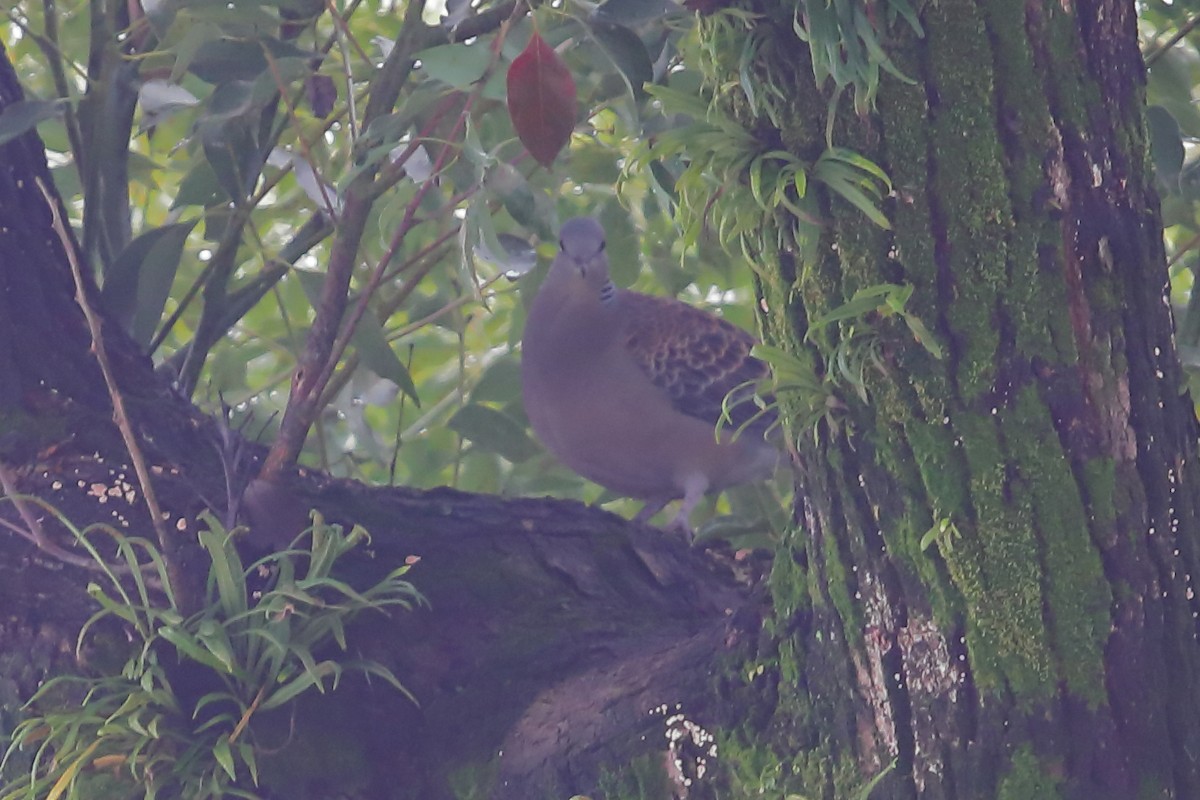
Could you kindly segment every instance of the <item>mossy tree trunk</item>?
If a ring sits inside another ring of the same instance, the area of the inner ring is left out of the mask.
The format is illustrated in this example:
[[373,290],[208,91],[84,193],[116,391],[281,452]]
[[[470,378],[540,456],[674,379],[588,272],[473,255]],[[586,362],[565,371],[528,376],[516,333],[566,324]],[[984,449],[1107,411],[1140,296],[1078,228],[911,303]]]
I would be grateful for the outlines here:
[[[1197,474],[1195,418],[1173,342],[1160,220],[1143,130],[1144,66],[1137,45],[1135,7],[1124,0],[1084,0],[1079,3],[942,0],[921,6],[922,37],[895,26],[889,52],[912,84],[885,77],[874,113],[858,118],[843,101],[834,143],[860,151],[884,167],[895,184],[884,208],[894,229],[876,227],[847,202],[825,195],[820,248],[808,261],[797,248],[774,248],[775,231],[764,231],[763,262],[780,267],[764,279],[769,341],[825,359],[839,401],[815,429],[797,430],[805,491],[796,504],[802,527],[773,565],[775,651],[759,654],[778,680],[772,744],[792,760],[796,785],[825,798],[897,759],[882,795],[929,798],[1200,798],[1200,649],[1197,645]],[[818,92],[788,11],[764,7],[748,33],[758,40],[752,75],[779,97],[779,129],[753,114],[735,89],[725,105],[759,136],[810,160],[824,150],[827,95]],[[886,282],[916,287],[907,307],[934,333],[945,354],[938,360],[897,316],[862,318],[884,365],[867,369],[864,402],[828,359],[846,325],[804,342],[807,322],[846,302],[857,290]],[[946,532],[932,544],[924,535],[944,520]],[[776,214],[785,232],[795,222]]]

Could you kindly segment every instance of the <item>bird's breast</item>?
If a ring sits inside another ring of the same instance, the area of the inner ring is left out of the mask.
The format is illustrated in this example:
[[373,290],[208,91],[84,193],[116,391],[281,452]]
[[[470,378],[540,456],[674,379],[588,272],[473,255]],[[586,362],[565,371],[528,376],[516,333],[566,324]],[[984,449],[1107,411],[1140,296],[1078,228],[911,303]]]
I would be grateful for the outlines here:
[[699,474],[712,489],[749,479],[743,475],[751,460],[756,460],[752,442],[718,441],[711,424],[677,411],[666,396],[623,352],[615,349],[600,354],[592,361],[556,365],[554,369],[543,369],[535,360],[522,366],[526,412],[539,439],[564,463],[578,473],[610,489],[633,497],[654,498],[682,496],[685,483]]

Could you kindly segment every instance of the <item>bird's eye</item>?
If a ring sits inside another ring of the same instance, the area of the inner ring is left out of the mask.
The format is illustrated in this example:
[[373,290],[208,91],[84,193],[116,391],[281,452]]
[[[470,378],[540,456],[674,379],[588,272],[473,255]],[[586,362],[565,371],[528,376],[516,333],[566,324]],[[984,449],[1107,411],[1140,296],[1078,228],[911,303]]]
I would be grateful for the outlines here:
[[559,244],[560,250],[565,251],[565,246],[564,242],[562,238],[559,239]]
[[604,252],[606,247],[606,242],[605,240],[601,240],[598,252]]

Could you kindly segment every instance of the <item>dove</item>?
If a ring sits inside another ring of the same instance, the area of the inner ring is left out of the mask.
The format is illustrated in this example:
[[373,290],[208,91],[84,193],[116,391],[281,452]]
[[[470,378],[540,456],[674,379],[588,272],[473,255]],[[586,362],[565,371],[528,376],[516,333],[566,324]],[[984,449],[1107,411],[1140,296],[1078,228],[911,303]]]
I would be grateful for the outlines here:
[[[567,221],[560,229],[559,252],[528,310],[522,341],[522,384],[524,405],[534,432],[550,452],[575,472],[617,493],[647,501],[636,520],[645,522],[674,499],[683,500],[668,527],[691,535],[690,514],[705,494],[771,476],[779,460],[779,449],[764,436],[776,426],[773,410],[762,413],[752,399],[756,383],[768,375],[767,364],[749,354],[756,341],[749,333],[709,313],[672,298],[652,296],[615,287],[610,278],[604,230],[594,218],[580,217]],[[731,423],[716,429],[728,396]]]

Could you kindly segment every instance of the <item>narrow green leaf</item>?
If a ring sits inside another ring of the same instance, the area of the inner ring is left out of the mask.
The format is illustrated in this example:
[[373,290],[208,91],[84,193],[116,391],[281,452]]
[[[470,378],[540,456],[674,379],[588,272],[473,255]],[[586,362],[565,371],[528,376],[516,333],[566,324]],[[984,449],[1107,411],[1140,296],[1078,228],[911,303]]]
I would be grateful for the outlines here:
[[244,742],[239,741],[236,745],[238,755],[246,765],[250,773],[252,782],[255,786],[259,786],[259,779],[257,762],[254,748]]
[[131,324],[131,333],[136,342],[145,347],[149,345],[160,321],[181,260],[185,243],[190,232],[198,220],[166,226],[168,230],[153,244],[140,266],[137,288],[137,300]]
[[909,314],[904,314],[905,321],[918,343],[922,345],[935,359],[940,360],[944,357],[942,349],[933,335],[919,318]]
[[521,397],[521,370],[519,360],[509,354],[495,360],[487,367],[471,391],[470,397],[473,402],[491,401],[501,403],[508,403]]
[[496,453],[515,464],[524,461],[539,453],[539,448],[530,439],[522,426],[505,413],[483,405],[471,403],[460,408],[448,422],[447,426],[478,446]]
[[306,667],[306,671],[270,694],[260,705],[260,709],[264,711],[281,706],[314,686],[324,693],[323,678],[340,673],[342,667],[331,661],[324,661],[319,664],[314,664],[311,669]]
[[209,528],[199,533],[200,542],[208,552],[211,560],[210,577],[216,582],[218,603],[225,617],[230,618],[245,612],[248,607],[248,602],[242,564],[233,545],[231,535],[222,528],[211,515],[206,512],[200,517]]
[[352,336],[351,341],[365,366],[377,375],[391,381],[419,407],[420,403],[415,384],[407,368],[395,353],[387,340],[383,327],[373,310],[368,308],[361,318]]
[[61,114],[65,106],[65,100],[19,100],[8,105],[0,115],[0,146],[31,130],[40,122],[53,118]]
[[190,66],[200,48],[209,42],[217,40],[224,36],[219,26],[211,22],[194,20],[180,26],[183,31],[183,35],[171,48],[171,54],[176,58],[169,77],[170,83],[178,83]]
[[[197,222],[196,221],[167,225],[149,230],[131,241],[106,270],[101,297],[102,305],[128,330],[132,330],[139,311],[147,318],[152,312],[156,323],[164,305],[180,259],[184,242]],[[156,310],[142,310],[144,292],[144,304]]]
[[891,229],[890,222],[879,207],[858,187],[838,179],[831,179],[827,178],[824,182],[830,191],[840,196],[860,211],[878,226],[887,230]]
[[832,323],[860,317],[883,306],[885,302],[877,290],[878,286],[857,291],[849,301],[814,320],[810,321],[806,339],[810,339],[823,328]]
[[202,157],[197,157],[193,166],[180,182],[179,187],[171,207],[173,209],[188,205],[209,206],[220,202],[224,195],[216,173],[211,164]]
[[226,737],[222,736],[217,739],[213,747],[212,754],[216,760],[231,780],[236,780],[236,771],[230,745]]

